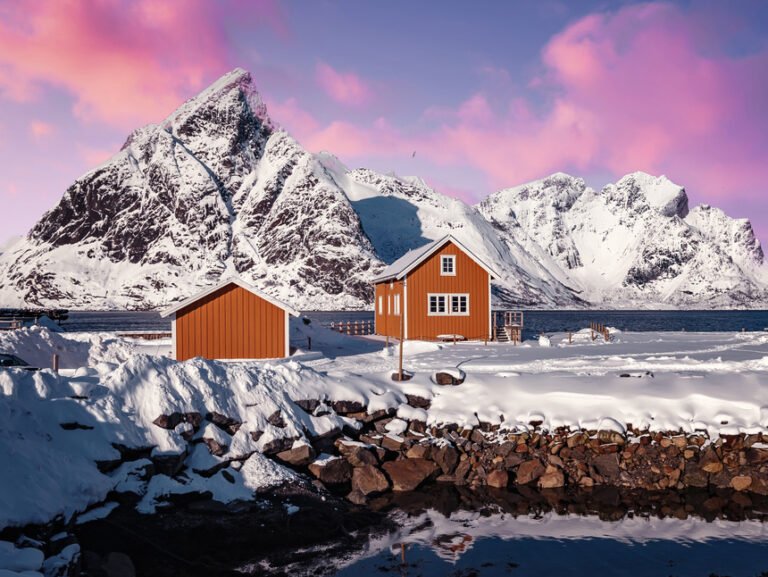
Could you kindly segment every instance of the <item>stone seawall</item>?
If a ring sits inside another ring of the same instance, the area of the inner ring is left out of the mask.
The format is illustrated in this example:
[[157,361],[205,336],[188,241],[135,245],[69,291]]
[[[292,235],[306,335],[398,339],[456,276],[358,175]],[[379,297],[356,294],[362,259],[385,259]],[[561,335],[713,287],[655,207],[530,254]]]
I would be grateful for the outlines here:
[[[373,496],[392,491],[410,491],[433,482],[462,486],[504,488],[516,486],[535,486],[541,489],[606,486],[632,490],[663,491],[708,487],[768,495],[768,433],[724,435],[712,440],[704,431],[686,435],[682,431],[648,432],[627,425],[625,433],[615,430],[542,430],[538,422],[531,422],[528,431],[507,431],[496,425],[481,423],[470,429],[449,424],[429,427],[421,420],[406,421],[384,411],[368,415],[363,408],[334,403],[336,411],[357,422],[358,427],[350,427],[335,439],[321,439],[311,447],[306,445],[276,454],[278,460],[300,469],[306,468],[321,483],[331,489],[349,490],[348,499],[361,505]],[[427,408],[427,400],[411,397],[408,403],[417,408]],[[299,402],[311,408],[313,403]]]

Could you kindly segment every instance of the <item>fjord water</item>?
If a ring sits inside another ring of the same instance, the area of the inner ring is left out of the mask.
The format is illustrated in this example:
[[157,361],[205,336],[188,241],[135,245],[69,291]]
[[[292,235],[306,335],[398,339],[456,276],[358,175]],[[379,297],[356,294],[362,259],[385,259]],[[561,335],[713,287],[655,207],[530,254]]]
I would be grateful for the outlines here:
[[[525,323],[524,338],[532,338],[541,333],[576,331],[588,326],[590,322],[595,322],[624,331],[672,331],[711,332],[760,331],[768,329],[768,310],[684,311],[671,310],[657,311],[645,310],[609,311],[587,310],[558,311],[550,310],[525,311]],[[170,319],[160,317],[158,312],[144,311],[119,312],[115,311],[72,311],[64,325],[66,331],[130,331],[153,330],[170,331]],[[307,311],[305,315],[323,324],[342,321],[373,321],[373,313],[368,311]]]

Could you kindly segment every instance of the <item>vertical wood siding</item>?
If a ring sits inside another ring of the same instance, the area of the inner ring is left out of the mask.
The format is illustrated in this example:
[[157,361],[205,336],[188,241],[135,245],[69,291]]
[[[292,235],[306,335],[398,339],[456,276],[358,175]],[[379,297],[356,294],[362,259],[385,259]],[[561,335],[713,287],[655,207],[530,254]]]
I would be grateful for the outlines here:
[[184,308],[176,313],[177,359],[184,360],[198,356],[211,359],[229,359],[274,358],[288,356],[285,347],[285,316],[287,312],[256,295],[234,284],[230,284]]
[[[375,326],[376,334],[396,338],[400,338],[400,328],[401,316],[394,314],[394,299],[395,295],[400,295],[401,303],[400,308],[401,315],[404,314],[405,307],[405,303],[403,299],[403,285],[402,281],[395,281],[391,283],[388,281],[375,285]],[[384,300],[384,310],[383,314],[379,314],[379,296],[382,296]]]
[[[489,329],[490,309],[488,284],[490,279],[488,273],[458,247],[449,242],[432,256],[408,274],[407,281],[408,313],[408,339],[435,339],[438,335],[449,334],[460,334],[468,339],[477,340],[489,338]],[[465,293],[469,295],[469,316],[428,316],[428,297],[429,293]],[[441,276],[440,271],[440,255],[455,255],[456,276]]]

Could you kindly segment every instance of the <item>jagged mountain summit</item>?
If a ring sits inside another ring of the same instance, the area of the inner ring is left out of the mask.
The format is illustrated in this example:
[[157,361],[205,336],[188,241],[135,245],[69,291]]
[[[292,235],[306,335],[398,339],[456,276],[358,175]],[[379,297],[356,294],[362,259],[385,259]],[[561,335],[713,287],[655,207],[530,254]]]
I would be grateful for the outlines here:
[[639,172],[630,174],[598,191],[588,188],[582,179],[559,173],[543,179],[495,193],[478,205],[478,210],[504,234],[517,237],[522,245],[541,259],[556,278],[593,305],[617,307],[680,306],[750,307],[763,305],[768,297],[763,252],[748,220],[728,218],[722,211],[703,205],[690,210],[686,190],[667,179]]
[[385,175],[366,169],[348,170],[332,154],[311,154],[271,120],[249,74],[239,68],[222,77],[159,124],[136,129],[116,155],[78,179],[25,237],[0,252],[0,306],[40,305],[87,309],[164,307],[228,276],[236,273],[276,297],[305,310],[369,307],[372,301],[371,277],[406,252],[451,232],[503,274],[493,288],[497,304],[532,307],[635,306],[758,306],[766,301],[762,251],[748,221],[731,219],[719,210],[704,205],[689,211],[685,190],[666,179],[635,173],[596,193],[583,180],[562,174],[496,193],[475,207],[437,193],[419,178]]

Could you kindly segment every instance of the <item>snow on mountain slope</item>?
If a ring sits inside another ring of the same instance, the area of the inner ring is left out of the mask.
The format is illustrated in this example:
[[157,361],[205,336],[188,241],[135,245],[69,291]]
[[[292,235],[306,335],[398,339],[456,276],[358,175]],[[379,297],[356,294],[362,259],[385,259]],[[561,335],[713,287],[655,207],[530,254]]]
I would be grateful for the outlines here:
[[734,220],[707,207],[698,207],[689,213],[686,191],[665,177],[656,177],[643,173],[633,173],[597,192],[585,186],[583,180],[562,174],[495,193],[479,205],[480,212],[504,231],[519,231],[523,245],[533,253],[538,245],[550,259],[555,276],[591,303],[603,306],[758,306],[766,301],[765,283],[761,282],[762,252],[748,222]]
[[701,206],[689,211],[686,190],[666,179],[636,172],[596,193],[580,179],[559,172],[545,179],[495,193],[475,208],[437,193],[418,178],[379,174],[367,169],[349,170],[330,154],[311,154],[272,122],[248,72],[237,68],[185,103],[161,123],[134,130],[118,154],[79,178],[24,238],[0,250],[0,306],[46,305],[85,309],[118,308],[157,308],[179,300],[235,272],[274,296],[302,309],[370,308],[372,300],[371,278],[406,252],[451,232],[502,274],[494,286],[495,302],[510,306],[765,306],[768,281],[761,248],[748,221],[731,219],[717,209]]
[[150,308],[166,305],[218,280],[222,275],[237,272],[276,296],[305,308],[363,307],[371,300],[370,267],[382,267],[344,194],[328,179],[317,161],[285,133],[274,128],[248,73],[236,69],[190,100],[159,125],[150,125],[134,132],[117,155],[77,180],[65,193],[61,201],[38,222],[26,238],[0,259],[0,300],[6,305],[57,305],[75,308]]
[[371,240],[379,257],[389,264],[407,252],[449,234],[456,236],[471,250],[501,274],[501,278],[494,282],[494,294],[497,304],[532,306],[541,305],[577,306],[585,304],[554,277],[512,237],[501,237],[490,223],[474,208],[460,200],[439,194],[419,178],[383,175],[367,169],[347,170],[334,156],[322,155],[324,166],[347,195],[360,218],[363,228]]

